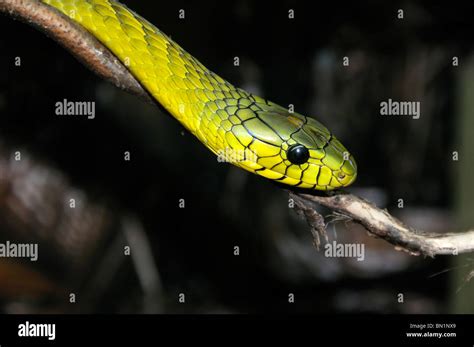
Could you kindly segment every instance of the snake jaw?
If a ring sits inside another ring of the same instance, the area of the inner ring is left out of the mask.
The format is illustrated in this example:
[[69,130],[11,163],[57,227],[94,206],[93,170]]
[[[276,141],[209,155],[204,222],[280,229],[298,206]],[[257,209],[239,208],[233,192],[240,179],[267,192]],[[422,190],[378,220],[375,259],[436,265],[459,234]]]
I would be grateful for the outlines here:
[[[328,189],[333,189],[350,186],[352,184],[353,184],[357,177],[357,165],[352,155],[348,155],[348,159],[343,159],[342,165],[341,165],[340,169],[333,171],[333,180],[331,180],[332,183]],[[334,179],[338,183],[334,183]]]

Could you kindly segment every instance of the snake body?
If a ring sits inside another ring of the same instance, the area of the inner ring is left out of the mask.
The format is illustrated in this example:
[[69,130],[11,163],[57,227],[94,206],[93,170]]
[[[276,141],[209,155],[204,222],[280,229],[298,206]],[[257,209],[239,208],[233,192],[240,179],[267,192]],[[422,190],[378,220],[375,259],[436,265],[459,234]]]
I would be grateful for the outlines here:
[[329,190],[349,185],[356,179],[357,169],[354,158],[328,129],[316,120],[293,112],[274,103],[236,87],[209,70],[156,27],[121,3],[111,0],[42,0],[42,2],[52,6],[82,26],[107,47],[125,65],[148,92],[173,116],[215,154],[248,171],[282,183],[303,188]]

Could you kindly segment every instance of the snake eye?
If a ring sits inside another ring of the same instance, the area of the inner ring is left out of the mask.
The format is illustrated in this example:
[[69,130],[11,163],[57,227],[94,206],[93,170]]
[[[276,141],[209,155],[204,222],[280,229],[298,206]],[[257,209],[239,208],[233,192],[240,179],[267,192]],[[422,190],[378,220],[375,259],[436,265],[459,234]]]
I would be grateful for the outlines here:
[[300,144],[297,144],[293,145],[288,149],[287,156],[288,159],[291,163],[299,165],[300,164],[306,163],[309,158],[309,153],[308,149],[304,146]]

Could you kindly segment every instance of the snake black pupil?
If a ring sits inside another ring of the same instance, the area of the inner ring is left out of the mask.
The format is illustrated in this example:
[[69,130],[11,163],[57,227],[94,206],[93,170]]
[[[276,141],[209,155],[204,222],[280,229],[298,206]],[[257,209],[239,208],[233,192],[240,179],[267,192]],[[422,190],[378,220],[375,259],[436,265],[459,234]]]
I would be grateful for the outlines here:
[[289,161],[294,164],[301,164],[306,163],[309,158],[309,153],[308,149],[304,146],[299,144],[289,147],[287,155]]

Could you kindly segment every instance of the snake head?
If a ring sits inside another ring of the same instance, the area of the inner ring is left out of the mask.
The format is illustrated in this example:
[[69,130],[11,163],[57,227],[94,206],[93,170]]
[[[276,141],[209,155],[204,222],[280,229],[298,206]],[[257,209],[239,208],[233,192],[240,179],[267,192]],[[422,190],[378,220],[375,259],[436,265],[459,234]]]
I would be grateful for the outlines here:
[[296,113],[289,113],[284,109],[270,104],[271,108],[256,113],[256,117],[243,121],[242,124],[253,139],[246,148],[254,153],[254,162],[248,160],[238,164],[245,169],[256,173],[262,176],[296,187],[320,190],[331,190],[348,186],[355,181],[357,174],[357,166],[353,157],[335,136],[331,134],[327,128],[313,118],[306,117]]
[[288,177],[299,179],[300,183],[296,186],[307,187],[312,185],[314,189],[323,190],[331,190],[351,185],[355,181],[357,174],[357,166],[354,158],[335,136],[329,132],[327,128],[313,118],[304,117],[299,115],[292,115],[287,117],[289,121],[299,124],[288,140],[281,147],[286,151],[282,151],[282,157],[286,156],[285,163],[294,168]]

